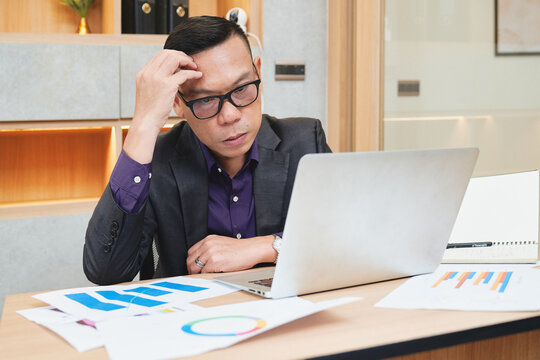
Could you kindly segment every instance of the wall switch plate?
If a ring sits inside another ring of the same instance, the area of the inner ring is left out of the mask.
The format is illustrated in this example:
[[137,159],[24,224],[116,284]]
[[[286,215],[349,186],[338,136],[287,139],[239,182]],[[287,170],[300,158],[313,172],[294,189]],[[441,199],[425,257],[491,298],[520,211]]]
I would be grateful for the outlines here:
[[420,94],[420,81],[418,80],[401,80],[399,81],[398,82],[398,96],[419,96]]
[[276,60],[275,67],[275,80],[291,80],[296,81],[300,80],[300,81],[305,79],[305,63],[303,62],[278,61],[277,61]]

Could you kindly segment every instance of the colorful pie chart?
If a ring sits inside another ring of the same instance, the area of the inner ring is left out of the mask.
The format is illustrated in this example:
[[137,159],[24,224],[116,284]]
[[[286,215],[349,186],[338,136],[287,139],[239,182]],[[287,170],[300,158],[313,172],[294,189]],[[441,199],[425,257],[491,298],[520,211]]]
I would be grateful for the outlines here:
[[223,316],[207,318],[192,321],[182,326],[182,331],[189,334],[201,336],[212,336],[216,337],[231,336],[239,336],[248,334],[259,330],[263,328],[267,325],[266,321],[262,319],[254,317],[242,315],[232,315],[228,316]]

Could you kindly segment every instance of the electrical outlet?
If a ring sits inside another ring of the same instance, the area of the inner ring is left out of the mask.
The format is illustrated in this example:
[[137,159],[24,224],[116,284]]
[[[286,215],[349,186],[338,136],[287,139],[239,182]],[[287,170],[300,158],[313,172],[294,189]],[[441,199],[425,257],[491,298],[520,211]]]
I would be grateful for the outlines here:
[[420,81],[418,80],[401,80],[399,81],[398,82],[398,96],[419,96],[420,94]]
[[277,61],[276,60],[275,67],[275,80],[287,80],[300,81],[305,80],[305,64],[306,63],[302,62]]

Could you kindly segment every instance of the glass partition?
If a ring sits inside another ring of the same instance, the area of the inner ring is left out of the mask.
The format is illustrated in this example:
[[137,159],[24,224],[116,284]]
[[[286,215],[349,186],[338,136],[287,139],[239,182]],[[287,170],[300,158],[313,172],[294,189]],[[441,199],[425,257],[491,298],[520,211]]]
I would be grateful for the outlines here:
[[[507,173],[540,168],[540,56],[534,47],[540,47],[540,41],[520,32],[526,22],[532,31],[536,23],[536,34],[540,37],[539,25],[540,2],[519,0],[386,0],[385,47],[384,148],[388,150],[475,146],[480,148],[480,155],[475,171],[475,176]],[[495,42],[498,33],[499,47]]]

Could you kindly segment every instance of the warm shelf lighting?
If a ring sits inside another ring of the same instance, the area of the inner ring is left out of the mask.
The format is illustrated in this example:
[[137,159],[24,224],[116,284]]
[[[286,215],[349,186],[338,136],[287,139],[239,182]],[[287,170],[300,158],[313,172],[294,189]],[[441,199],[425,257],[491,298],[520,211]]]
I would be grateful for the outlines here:
[[18,128],[0,129],[0,132],[24,132],[45,131],[71,131],[78,130],[76,131],[83,130],[94,130],[111,129],[111,126],[89,126],[87,127],[59,127],[27,128]]
[[[173,124],[166,124],[162,127],[165,128],[169,129],[173,127],[176,123],[171,123]],[[128,130],[130,127],[130,125],[122,125],[121,128],[123,130]]]

